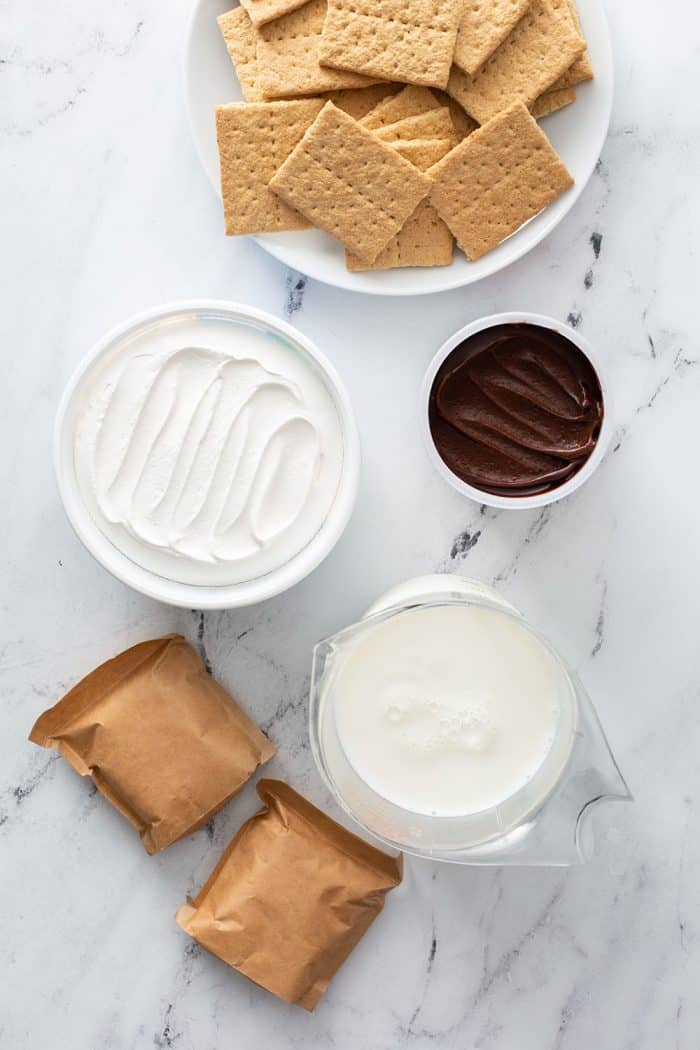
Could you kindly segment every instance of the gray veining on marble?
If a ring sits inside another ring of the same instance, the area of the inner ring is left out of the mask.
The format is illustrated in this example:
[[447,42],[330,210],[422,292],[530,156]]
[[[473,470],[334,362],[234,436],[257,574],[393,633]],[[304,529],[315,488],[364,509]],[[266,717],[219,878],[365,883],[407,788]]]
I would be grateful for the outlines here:
[[[290,273],[251,243],[223,238],[219,207],[193,152],[183,106],[181,63],[189,0],[132,0],[37,4],[0,0],[0,129],[4,544],[0,665],[2,708],[0,795],[0,1047],[4,1050],[260,1050],[397,1050],[696,1050],[700,1029],[700,644],[700,503],[696,486],[700,423],[697,247],[700,242],[700,138],[696,106],[700,19],[684,0],[636,4],[633,28],[625,5],[610,5],[618,85],[611,133],[591,182],[561,227],[525,259],[475,287],[414,302],[353,297]],[[274,1000],[189,942],[173,921],[174,910],[203,882],[224,845],[257,802],[249,789],[200,832],[153,859],[87,781],[25,739],[34,717],[91,666],[138,639],[182,630],[280,746],[271,769],[335,813],[313,768],[304,725],[312,643],[351,621],[386,587],[407,576],[434,570],[465,572],[493,583],[554,639],[592,694],[637,802],[595,816],[599,846],[591,864],[571,871],[457,869],[410,861],[405,881],[312,1016]],[[172,610],[131,593],[98,568],[72,534],[57,500],[51,465],[51,423],[63,385],[80,357],[108,327],[151,304],[191,296],[241,299],[291,320],[333,358],[354,397],[365,455],[358,508],[338,548],[314,574],[287,595],[249,610],[209,614]],[[467,503],[435,476],[425,457],[416,423],[417,390],[432,352],[454,329],[483,313],[518,308],[551,313],[576,325],[605,354],[616,390],[616,436],[600,472],[570,500],[540,512],[501,513]]]

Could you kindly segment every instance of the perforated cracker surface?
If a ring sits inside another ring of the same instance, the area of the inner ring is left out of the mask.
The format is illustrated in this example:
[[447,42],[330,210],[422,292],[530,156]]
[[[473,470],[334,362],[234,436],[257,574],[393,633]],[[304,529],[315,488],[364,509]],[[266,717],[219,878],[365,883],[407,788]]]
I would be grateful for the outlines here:
[[385,99],[371,110],[361,121],[364,126],[373,130],[428,111],[439,108],[440,104],[431,90],[420,86],[407,85],[395,95]]
[[382,141],[391,142],[402,139],[450,139],[456,144],[457,138],[449,109],[445,106],[399,120],[395,123],[377,128],[373,131]]
[[339,108],[360,122],[383,101],[393,96],[401,90],[401,84],[378,83],[364,88],[348,89],[326,93],[324,97],[332,102]]
[[278,18],[304,5],[309,0],[240,0],[241,6],[245,8],[253,24],[259,26]]
[[[553,89],[562,89],[575,86],[594,78],[594,71],[587,50],[582,53],[552,86]],[[577,32],[583,37],[582,28],[574,0],[566,0],[572,22]]]
[[292,151],[324,105],[321,100],[308,100],[267,103],[238,103],[217,107],[216,117],[221,173],[221,184],[227,234],[244,234],[305,229],[310,224],[302,215],[282,202],[268,187],[269,180]]
[[529,7],[532,0],[466,0],[458,29],[453,60],[463,71],[470,75],[476,74],[495,50],[506,38]]
[[430,199],[470,259],[477,259],[493,248],[558,197],[574,183],[571,176],[530,113],[521,102],[516,102],[462,142],[430,170],[433,183]]
[[520,100],[527,106],[532,105],[537,97],[547,90],[585,48],[585,44],[573,25],[565,0],[533,0],[532,6],[506,39],[494,53],[479,73],[469,78],[458,67],[453,66],[447,90],[481,125],[506,108],[515,100]]
[[427,172],[429,168],[440,160],[454,147],[453,139],[430,139],[426,140],[416,139],[409,140],[397,140],[390,143],[392,148],[421,171]]
[[[425,200],[420,203],[399,232],[379,254],[372,264],[365,264],[350,253],[346,253],[346,267],[352,271],[371,270],[405,267],[434,266],[450,265],[453,257],[453,239],[452,234],[429,201]],[[410,161],[424,172],[449,152],[452,140],[413,140],[392,142],[392,148]]]
[[310,221],[338,239],[364,262],[372,262],[401,227],[430,189],[430,180],[369,131],[329,102],[270,182],[270,186],[286,203],[302,212]]
[[321,62],[326,65],[355,71],[389,80],[397,80],[420,85],[446,87],[464,0],[329,0],[328,13],[321,41]]
[[422,201],[417,207],[399,232],[379,254],[373,263],[367,264],[350,253],[346,253],[346,268],[352,272],[398,268],[441,266],[450,265],[453,260],[454,241],[451,233],[434,208],[428,201]]
[[266,99],[289,98],[343,89],[363,87],[373,83],[372,79],[357,73],[322,67],[319,63],[319,49],[326,11],[326,0],[312,0],[292,13],[257,29],[257,47],[258,85]]
[[563,89],[551,89],[540,96],[535,101],[530,108],[531,113],[535,119],[540,119],[553,113],[573,103],[577,97],[574,88],[565,88]]
[[261,101],[263,96],[258,83],[258,71],[256,54],[257,44],[254,28],[247,13],[241,6],[219,16],[217,20],[238,78],[244,98],[248,101]]

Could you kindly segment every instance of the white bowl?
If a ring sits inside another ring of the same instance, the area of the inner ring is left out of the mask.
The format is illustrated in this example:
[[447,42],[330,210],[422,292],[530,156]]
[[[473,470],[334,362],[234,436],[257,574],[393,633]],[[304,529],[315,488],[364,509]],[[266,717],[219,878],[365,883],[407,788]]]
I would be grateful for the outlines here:
[[[118,579],[149,597],[180,607],[203,609],[224,609],[250,605],[281,593],[303,579],[327,556],[343,533],[354,506],[359,482],[360,460],[359,436],[349,396],[336,370],[314,344],[292,326],[260,310],[244,305],[213,300],[192,300],[159,306],[136,316],[106,334],[83,359],[68,383],[61,400],[56,418],[54,440],[54,461],[59,490],[69,520],[79,539],[98,562]],[[256,579],[222,586],[185,584],[165,578],[137,564],[116,548],[97,526],[84,503],[76,476],[73,447],[74,428],[78,396],[88,374],[96,363],[120,341],[144,327],[162,320],[191,319],[195,317],[215,316],[257,324],[281,337],[319,370],[337,410],[343,437],[343,466],[338,491],[327,518],[312,540],[286,564]]]
[[[287,266],[330,285],[363,293],[412,296],[462,287],[496,273],[528,253],[555,228],[577,201],[597,165],[608,129],[613,99],[613,60],[603,0],[578,0],[578,10],[596,78],[576,87],[577,101],[543,120],[540,124],[572,175],[576,184],[492,251],[471,263],[459,250],[450,266],[359,272],[347,271],[343,246],[320,230],[258,235],[254,238],[264,249]],[[184,59],[185,93],[193,137],[200,160],[215,191],[221,193],[215,119],[215,105],[242,100],[240,86],[216,21],[218,15],[237,5],[238,0],[194,0]]]
[[[611,388],[600,356],[579,332],[565,323],[548,316],[524,312],[506,312],[479,319],[465,326],[452,335],[440,348],[431,362],[422,384],[420,406],[421,428],[429,457],[435,468],[455,489],[476,502],[497,508],[520,509],[540,508],[570,495],[592,475],[605,455],[613,430],[613,410]],[[429,419],[429,401],[433,382],[438,371],[449,354],[462,342],[476,333],[501,324],[533,324],[556,331],[578,347],[591,363],[599,380],[603,399],[603,422],[595,448],[582,467],[562,486],[530,496],[501,496],[472,486],[453,473],[438,453],[431,434]]]

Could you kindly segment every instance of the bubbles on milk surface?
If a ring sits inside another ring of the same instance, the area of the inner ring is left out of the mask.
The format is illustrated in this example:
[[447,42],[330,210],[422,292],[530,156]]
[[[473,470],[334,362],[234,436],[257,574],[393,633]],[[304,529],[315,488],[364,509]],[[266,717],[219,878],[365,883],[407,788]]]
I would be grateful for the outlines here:
[[394,737],[398,737],[406,748],[417,753],[426,753],[443,749],[462,752],[466,755],[476,755],[486,752],[496,737],[496,728],[488,713],[488,704],[482,699],[471,699],[466,688],[457,690],[453,696],[438,697],[434,689],[428,686],[423,690],[397,674],[382,685],[378,697],[379,705],[383,712],[385,722]]

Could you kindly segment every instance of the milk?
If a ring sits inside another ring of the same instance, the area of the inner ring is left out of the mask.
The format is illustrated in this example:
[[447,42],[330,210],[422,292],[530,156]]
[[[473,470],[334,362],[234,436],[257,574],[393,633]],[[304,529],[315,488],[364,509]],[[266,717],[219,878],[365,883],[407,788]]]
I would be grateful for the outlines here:
[[[420,604],[370,624],[339,652],[330,684],[337,740],[351,767],[373,792],[402,809],[418,814],[441,817],[467,816],[494,809],[521,791],[542,768],[552,747],[560,721],[562,690],[567,688],[560,663],[518,615],[501,600],[497,603]],[[388,605],[408,597],[402,592],[399,596],[390,595],[377,604]],[[440,586],[444,591],[454,577],[440,577]]]

